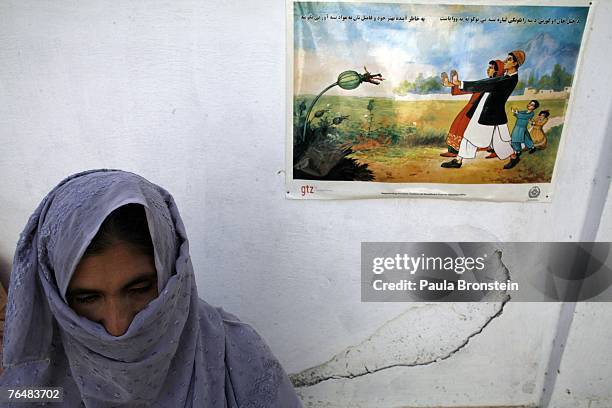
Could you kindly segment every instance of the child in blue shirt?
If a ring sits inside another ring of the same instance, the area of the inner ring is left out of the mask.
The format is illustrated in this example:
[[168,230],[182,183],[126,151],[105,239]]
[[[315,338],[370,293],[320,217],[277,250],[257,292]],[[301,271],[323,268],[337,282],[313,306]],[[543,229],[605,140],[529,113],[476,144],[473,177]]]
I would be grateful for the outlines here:
[[531,154],[535,149],[534,144],[527,129],[529,122],[534,116],[534,112],[540,105],[537,100],[531,100],[527,106],[527,110],[519,111],[512,108],[512,113],[518,118],[511,134],[511,144],[513,149],[517,155],[520,155],[522,148],[522,144],[525,144]]

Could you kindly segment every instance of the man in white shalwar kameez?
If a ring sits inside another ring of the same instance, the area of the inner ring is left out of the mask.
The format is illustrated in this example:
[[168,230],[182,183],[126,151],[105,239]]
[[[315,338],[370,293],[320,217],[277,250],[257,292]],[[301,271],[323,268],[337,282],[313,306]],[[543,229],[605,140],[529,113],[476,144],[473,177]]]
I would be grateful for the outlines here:
[[[511,137],[507,125],[503,125],[493,126],[480,124],[477,120],[472,120],[468,125],[464,134],[464,137],[460,145],[458,156],[471,159],[475,158],[478,148],[485,148],[492,147],[499,159],[504,160],[511,156],[514,152],[511,146]],[[485,92],[474,114],[474,118],[480,118],[483,108],[490,93]]]
[[465,131],[460,147],[457,159],[442,163],[441,167],[450,168],[460,168],[463,158],[474,158],[478,148],[492,147],[500,160],[510,157],[511,161],[504,166],[505,170],[514,167],[520,160],[510,145],[511,139],[507,124],[507,117],[505,111],[505,104],[518,82],[518,67],[525,62],[525,54],[520,49],[510,52],[504,63],[505,74],[501,77],[489,78],[477,81],[460,81],[455,77],[451,85],[459,86],[461,90],[472,92],[484,92],[474,114]]

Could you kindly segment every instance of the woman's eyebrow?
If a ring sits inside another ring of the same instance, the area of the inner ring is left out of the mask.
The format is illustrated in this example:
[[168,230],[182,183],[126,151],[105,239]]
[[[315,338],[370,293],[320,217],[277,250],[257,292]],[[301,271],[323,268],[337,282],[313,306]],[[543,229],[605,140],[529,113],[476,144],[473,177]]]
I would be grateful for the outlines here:
[[[137,284],[150,280],[155,281],[157,280],[157,273],[146,272],[135,277],[123,286],[123,289],[126,289]],[[78,287],[73,289],[69,289],[66,294],[66,297],[71,297],[79,295],[88,294],[100,294],[104,292],[98,289],[93,289],[82,287]]]
[[157,280],[157,274],[155,273],[145,273],[135,277],[123,286],[124,289],[126,289],[137,284],[150,280],[155,281]]
[[74,297],[74,296],[86,294],[89,295],[98,294],[102,293],[101,291],[96,289],[80,288],[76,288],[74,289],[69,289],[66,294],[66,298]]

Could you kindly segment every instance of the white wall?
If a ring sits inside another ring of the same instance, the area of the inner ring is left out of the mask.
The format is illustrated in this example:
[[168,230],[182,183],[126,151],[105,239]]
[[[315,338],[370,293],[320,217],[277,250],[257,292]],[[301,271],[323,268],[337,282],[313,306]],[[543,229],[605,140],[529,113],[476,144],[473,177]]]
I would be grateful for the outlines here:
[[[283,1],[202,1],[42,2],[25,0],[0,2],[0,209],[0,265],[9,265],[18,234],[40,199],[65,175],[89,168],[111,167],[137,172],[173,192],[189,232],[200,296],[239,315],[262,333],[289,373],[295,373],[324,362],[351,345],[357,345],[396,317],[408,313],[415,322],[424,315],[409,304],[360,304],[360,243],[364,241],[570,241],[579,239],[589,204],[589,197],[611,110],[612,78],[609,74],[612,4],[602,1],[598,4],[578,84],[574,88],[574,108],[566,126],[566,146],[561,156],[554,202],[550,204],[467,202],[436,200],[289,201],[284,198],[285,66],[285,6]],[[511,303],[459,352],[441,362],[419,367],[398,367],[352,379],[330,380],[299,390],[308,406],[358,406],[367,407],[497,405],[535,404],[539,399],[560,305]],[[599,372],[559,378],[560,394],[570,381],[579,392],[575,398],[608,399],[612,363],[609,343],[602,339],[589,343]],[[609,338],[601,321],[612,309],[609,304],[581,307],[569,339],[579,344],[589,339],[594,326]],[[418,344],[407,344],[433,354],[444,340],[435,317],[421,323],[431,325]],[[611,240],[612,216],[608,200],[598,240]],[[562,364],[569,369],[580,363],[579,350],[568,348]],[[445,328],[450,333],[464,329],[465,321],[458,317]],[[444,305],[446,316],[454,305]],[[604,381],[591,380],[603,373]]]

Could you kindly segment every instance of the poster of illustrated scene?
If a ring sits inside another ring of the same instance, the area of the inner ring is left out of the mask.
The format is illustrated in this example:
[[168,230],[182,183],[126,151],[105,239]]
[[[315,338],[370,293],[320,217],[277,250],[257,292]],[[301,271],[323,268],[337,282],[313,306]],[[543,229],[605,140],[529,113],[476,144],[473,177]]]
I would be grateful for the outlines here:
[[589,11],[588,2],[556,3],[534,6],[447,4],[417,4],[413,2],[294,2],[288,4],[288,29],[287,192],[290,198],[350,198],[439,196],[448,198],[508,201],[550,201],[556,165],[562,156],[563,129],[574,88],[579,57]]

